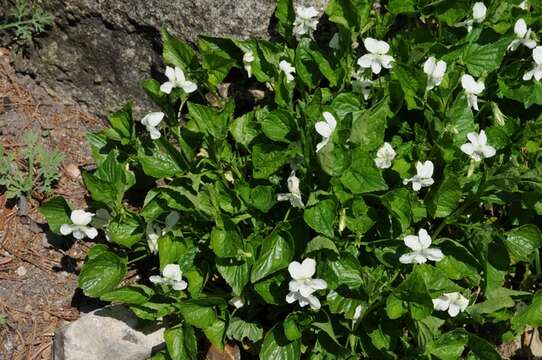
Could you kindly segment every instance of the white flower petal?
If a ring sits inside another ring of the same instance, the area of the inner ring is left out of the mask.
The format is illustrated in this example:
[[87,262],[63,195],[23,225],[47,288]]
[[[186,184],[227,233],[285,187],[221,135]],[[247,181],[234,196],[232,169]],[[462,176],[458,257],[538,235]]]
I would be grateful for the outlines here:
[[440,249],[436,248],[428,248],[423,251],[424,256],[429,260],[436,262],[437,262],[441,261],[444,257],[444,255]]
[[336,128],[337,122],[335,118],[331,113],[327,112],[323,112],[323,114],[322,114],[332,133]]
[[181,281],[182,279],[182,273],[178,264],[167,264],[164,268],[162,272],[164,278],[169,279],[176,281]]
[[62,224],[60,228],[60,233],[63,235],[68,235],[72,233],[73,231],[73,229],[71,225],[69,224]]
[[423,249],[424,247],[422,243],[420,241],[419,237],[414,235],[408,235],[404,237],[404,242],[406,246],[415,251],[418,251]]
[[93,213],[84,211],[84,210],[79,209],[77,210],[73,210],[71,214],[70,218],[73,223],[73,224],[83,226],[87,225],[91,222],[94,215]]
[[448,308],[450,304],[450,303],[447,296],[444,295],[440,297],[435,299],[432,299],[433,305],[435,310],[442,311],[446,311]]
[[85,227],[81,229],[85,234],[88,238],[93,239],[98,235],[98,230],[92,227]]
[[171,82],[170,81],[163,83],[160,87],[160,91],[167,94],[170,94],[174,86],[175,85]]
[[315,124],[315,129],[321,136],[325,138],[329,138],[332,134],[332,130],[330,126],[327,122],[320,121]]
[[419,241],[423,249],[428,249],[431,244],[431,238],[428,233],[425,229],[421,228],[418,233],[418,235]]

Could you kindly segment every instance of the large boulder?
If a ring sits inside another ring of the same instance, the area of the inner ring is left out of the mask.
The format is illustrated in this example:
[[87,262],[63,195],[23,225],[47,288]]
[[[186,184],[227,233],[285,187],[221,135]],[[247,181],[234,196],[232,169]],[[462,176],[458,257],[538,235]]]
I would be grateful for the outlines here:
[[[130,98],[135,100],[137,105],[145,107],[150,105],[139,87],[139,81],[150,76],[157,76],[163,71],[160,59],[161,47],[159,31],[163,26],[177,36],[193,42],[201,34],[212,36],[255,37],[263,38],[268,37],[276,0],[147,0],[143,1],[125,0],[40,0],[42,6],[55,15],[55,26],[46,35],[38,37],[34,45],[24,57],[20,56],[16,62],[19,71],[33,74],[53,88],[60,96],[86,105],[90,111],[105,114],[116,109]],[[309,4],[322,10],[327,0],[301,0],[297,3]]]

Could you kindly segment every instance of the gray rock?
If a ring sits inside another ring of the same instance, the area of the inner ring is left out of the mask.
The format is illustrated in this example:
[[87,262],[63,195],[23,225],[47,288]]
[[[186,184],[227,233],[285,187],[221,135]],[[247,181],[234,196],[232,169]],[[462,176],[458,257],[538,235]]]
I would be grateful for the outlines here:
[[160,349],[163,345],[163,329],[137,329],[138,319],[124,306],[116,305],[97,310],[84,315],[79,319],[55,331],[54,348],[54,360],[102,360],[106,359],[125,360],[140,360],[148,359],[154,350]]
[[[20,71],[35,74],[53,88],[61,97],[74,100],[88,107],[91,111],[102,114],[118,109],[122,103],[131,98],[135,100],[137,105],[148,108],[150,104],[139,87],[139,80],[163,73],[160,57],[161,47],[159,28],[165,27],[178,37],[194,42],[198,35],[227,36],[242,38],[254,37],[267,38],[276,0],[147,0],[143,1],[125,0],[39,0],[43,6],[55,15],[55,25],[48,35],[38,38],[37,43],[30,52],[30,62],[25,62],[20,56],[16,63]],[[314,6],[322,10],[327,0],[299,0],[298,3]]]

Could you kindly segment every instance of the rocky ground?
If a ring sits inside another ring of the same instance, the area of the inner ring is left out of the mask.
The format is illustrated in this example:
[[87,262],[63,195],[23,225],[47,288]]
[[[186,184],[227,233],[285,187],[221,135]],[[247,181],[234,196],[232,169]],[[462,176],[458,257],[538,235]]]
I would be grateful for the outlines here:
[[[83,242],[66,242],[47,232],[44,219],[37,210],[39,200],[31,197],[15,204],[0,193],[0,313],[6,316],[7,322],[0,326],[0,359],[12,360],[21,359],[51,359],[53,331],[64,323],[79,318],[79,310],[86,300],[77,291],[77,272],[91,244]],[[31,78],[17,75],[13,69],[8,49],[0,48],[0,143],[7,152],[20,152],[23,147],[21,136],[29,131],[37,132],[42,142],[50,149],[56,149],[66,155],[55,193],[65,197],[76,206],[84,208],[86,192],[77,169],[87,166],[92,162],[85,140],[85,134],[102,126],[100,119],[80,110],[77,105],[66,103],[52,92]]]

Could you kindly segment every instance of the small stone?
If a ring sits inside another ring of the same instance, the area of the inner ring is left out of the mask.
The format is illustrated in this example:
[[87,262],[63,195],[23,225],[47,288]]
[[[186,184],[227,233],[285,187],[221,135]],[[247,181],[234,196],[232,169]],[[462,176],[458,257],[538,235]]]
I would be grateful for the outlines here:
[[80,178],[81,176],[81,172],[77,165],[73,164],[74,163],[70,163],[65,165],[64,166],[64,171],[68,177],[75,180]]
[[24,266],[20,266],[16,269],[15,273],[19,276],[22,277],[26,275],[27,274],[27,270]]
[[105,359],[126,360],[144,360],[150,358],[153,352],[162,349],[164,341],[163,336],[164,328],[143,329],[139,327],[139,319],[123,305],[115,305],[96,310],[84,315],[80,318],[66,326],[59,329],[55,332],[54,349],[55,360],[101,360]]

